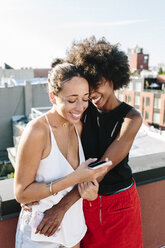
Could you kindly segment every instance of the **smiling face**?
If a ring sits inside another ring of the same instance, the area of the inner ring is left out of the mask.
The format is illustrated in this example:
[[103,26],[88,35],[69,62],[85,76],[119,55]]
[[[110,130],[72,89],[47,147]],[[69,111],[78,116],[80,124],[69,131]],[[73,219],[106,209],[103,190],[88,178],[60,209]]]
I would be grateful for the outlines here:
[[54,96],[54,102],[55,109],[61,118],[61,121],[67,121],[71,123],[72,124],[76,124],[81,118],[83,113],[88,106],[89,92],[89,88],[88,83],[84,78],[78,77],[73,77],[73,78],[63,83],[62,89],[60,91],[57,96]]
[[95,106],[101,110],[110,110],[112,106],[113,101],[116,99],[113,88],[113,84],[112,81],[107,81],[103,78],[99,83],[97,88],[95,89],[90,89],[90,99]]

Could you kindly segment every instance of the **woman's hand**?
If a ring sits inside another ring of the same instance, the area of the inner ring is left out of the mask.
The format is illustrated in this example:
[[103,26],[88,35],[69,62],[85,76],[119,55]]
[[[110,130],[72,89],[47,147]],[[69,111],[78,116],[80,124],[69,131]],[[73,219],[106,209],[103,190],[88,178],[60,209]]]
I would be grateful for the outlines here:
[[51,208],[47,210],[44,212],[44,216],[41,222],[37,228],[35,233],[39,233],[49,237],[50,236],[52,236],[56,231],[57,233],[59,229],[60,231],[60,225],[65,213],[65,209],[61,208],[60,205],[61,204],[56,204]]
[[80,196],[84,199],[89,200],[87,201],[92,201],[96,199],[98,197],[98,193],[99,185],[97,181],[98,180],[95,180],[91,182],[85,182],[78,184],[78,189]]
[[39,203],[39,201],[34,201],[36,202],[33,202],[25,204],[21,203],[20,205],[22,206],[20,207],[27,211],[31,212],[32,210],[32,205],[38,205]]
[[109,162],[110,163],[102,167],[95,169],[88,168],[88,165],[91,163],[96,161],[98,159],[91,159],[91,158],[87,160],[78,167],[75,171],[75,172],[78,177],[78,183],[85,182],[89,182],[94,181],[97,177],[102,176],[104,176],[107,172],[107,171],[112,164],[110,160]]

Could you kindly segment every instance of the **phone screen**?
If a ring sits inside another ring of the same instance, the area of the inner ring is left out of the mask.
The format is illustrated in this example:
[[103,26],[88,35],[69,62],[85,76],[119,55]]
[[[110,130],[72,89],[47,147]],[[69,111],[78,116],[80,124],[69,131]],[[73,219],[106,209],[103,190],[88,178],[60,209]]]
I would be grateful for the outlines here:
[[100,165],[106,163],[106,161],[100,161],[96,162],[93,162],[88,165],[88,167],[92,168],[95,167],[99,166]]

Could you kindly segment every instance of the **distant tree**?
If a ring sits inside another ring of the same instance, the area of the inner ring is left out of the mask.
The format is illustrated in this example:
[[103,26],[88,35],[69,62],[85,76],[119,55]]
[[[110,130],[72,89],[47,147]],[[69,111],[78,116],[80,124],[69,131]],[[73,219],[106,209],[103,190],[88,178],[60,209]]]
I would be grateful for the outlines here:
[[138,72],[134,71],[136,72],[130,72],[130,76],[134,77],[135,76],[139,76]]
[[163,71],[162,67],[160,67],[158,73],[160,75],[165,74],[165,71]]

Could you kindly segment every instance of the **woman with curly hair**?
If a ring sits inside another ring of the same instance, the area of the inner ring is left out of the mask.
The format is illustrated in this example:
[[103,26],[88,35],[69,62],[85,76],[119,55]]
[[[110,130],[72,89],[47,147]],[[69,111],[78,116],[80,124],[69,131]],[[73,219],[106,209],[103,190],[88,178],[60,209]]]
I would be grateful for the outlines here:
[[90,159],[85,162],[84,154],[79,136],[81,133],[82,126],[80,120],[84,110],[88,107],[89,88],[87,80],[81,76],[77,68],[73,64],[67,63],[58,59],[54,64],[54,68],[49,72],[48,79],[49,95],[52,106],[51,110],[38,118],[29,122],[25,129],[20,142],[18,150],[15,174],[15,196],[17,201],[25,204],[29,202],[39,201],[38,205],[33,204],[31,213],[22,209],[18,222],[16,238],[16,248],[25,248],[49,247],[58,248],[63,246],[76,248],[80,247],[80,241],[86,233],[86,228],[84,216],[82,208],[82,199],[79,199],[66,213],[56,235],[51,235],[56,229],[56,224],[53,220],[53,216],[41,226],[40,223],[43,217],[47,220],[49,214],[48,209],[52,208],[61,201],[64,196],[72,189],[75,184],[85,181],[90,181],[97,177],[99,173],[107,171],[106,167],[94,170],[88,169],[88,164],[94,160]]
[[119,50],[118,45],[112,45],[103,38],[97,41],[95,37],[80,42],[74,43],[71,49],[68,53],[68,61],[76,65],[87,80],[90,87],[90,98],[91,102],[83,117],[83,123],[82,142],[86,158],[92,157],[96,157],[100,160],[104,160],[106,156],[113,162],[113,166],[109,168],[109,172],[98,178],[99,184],[99,189],[97,198],[93,201],[89,201],[88,193],[88,186],[80,183],[79,190],[81,197],[88,199],[84,201],[84,213],[88,230],[82,242],[82,248],[98,248],[102,247],[107,248],[142,248],[142,232],[140,203],[135,183],[132,176],[132,172],[128,162],[128,154],[134,139],[142,123],[142,118],[139,112],[129,105],[119,100],[116,96],[114,91],[121,88],[129,83],[129,68],[128,59],[124,52]]

